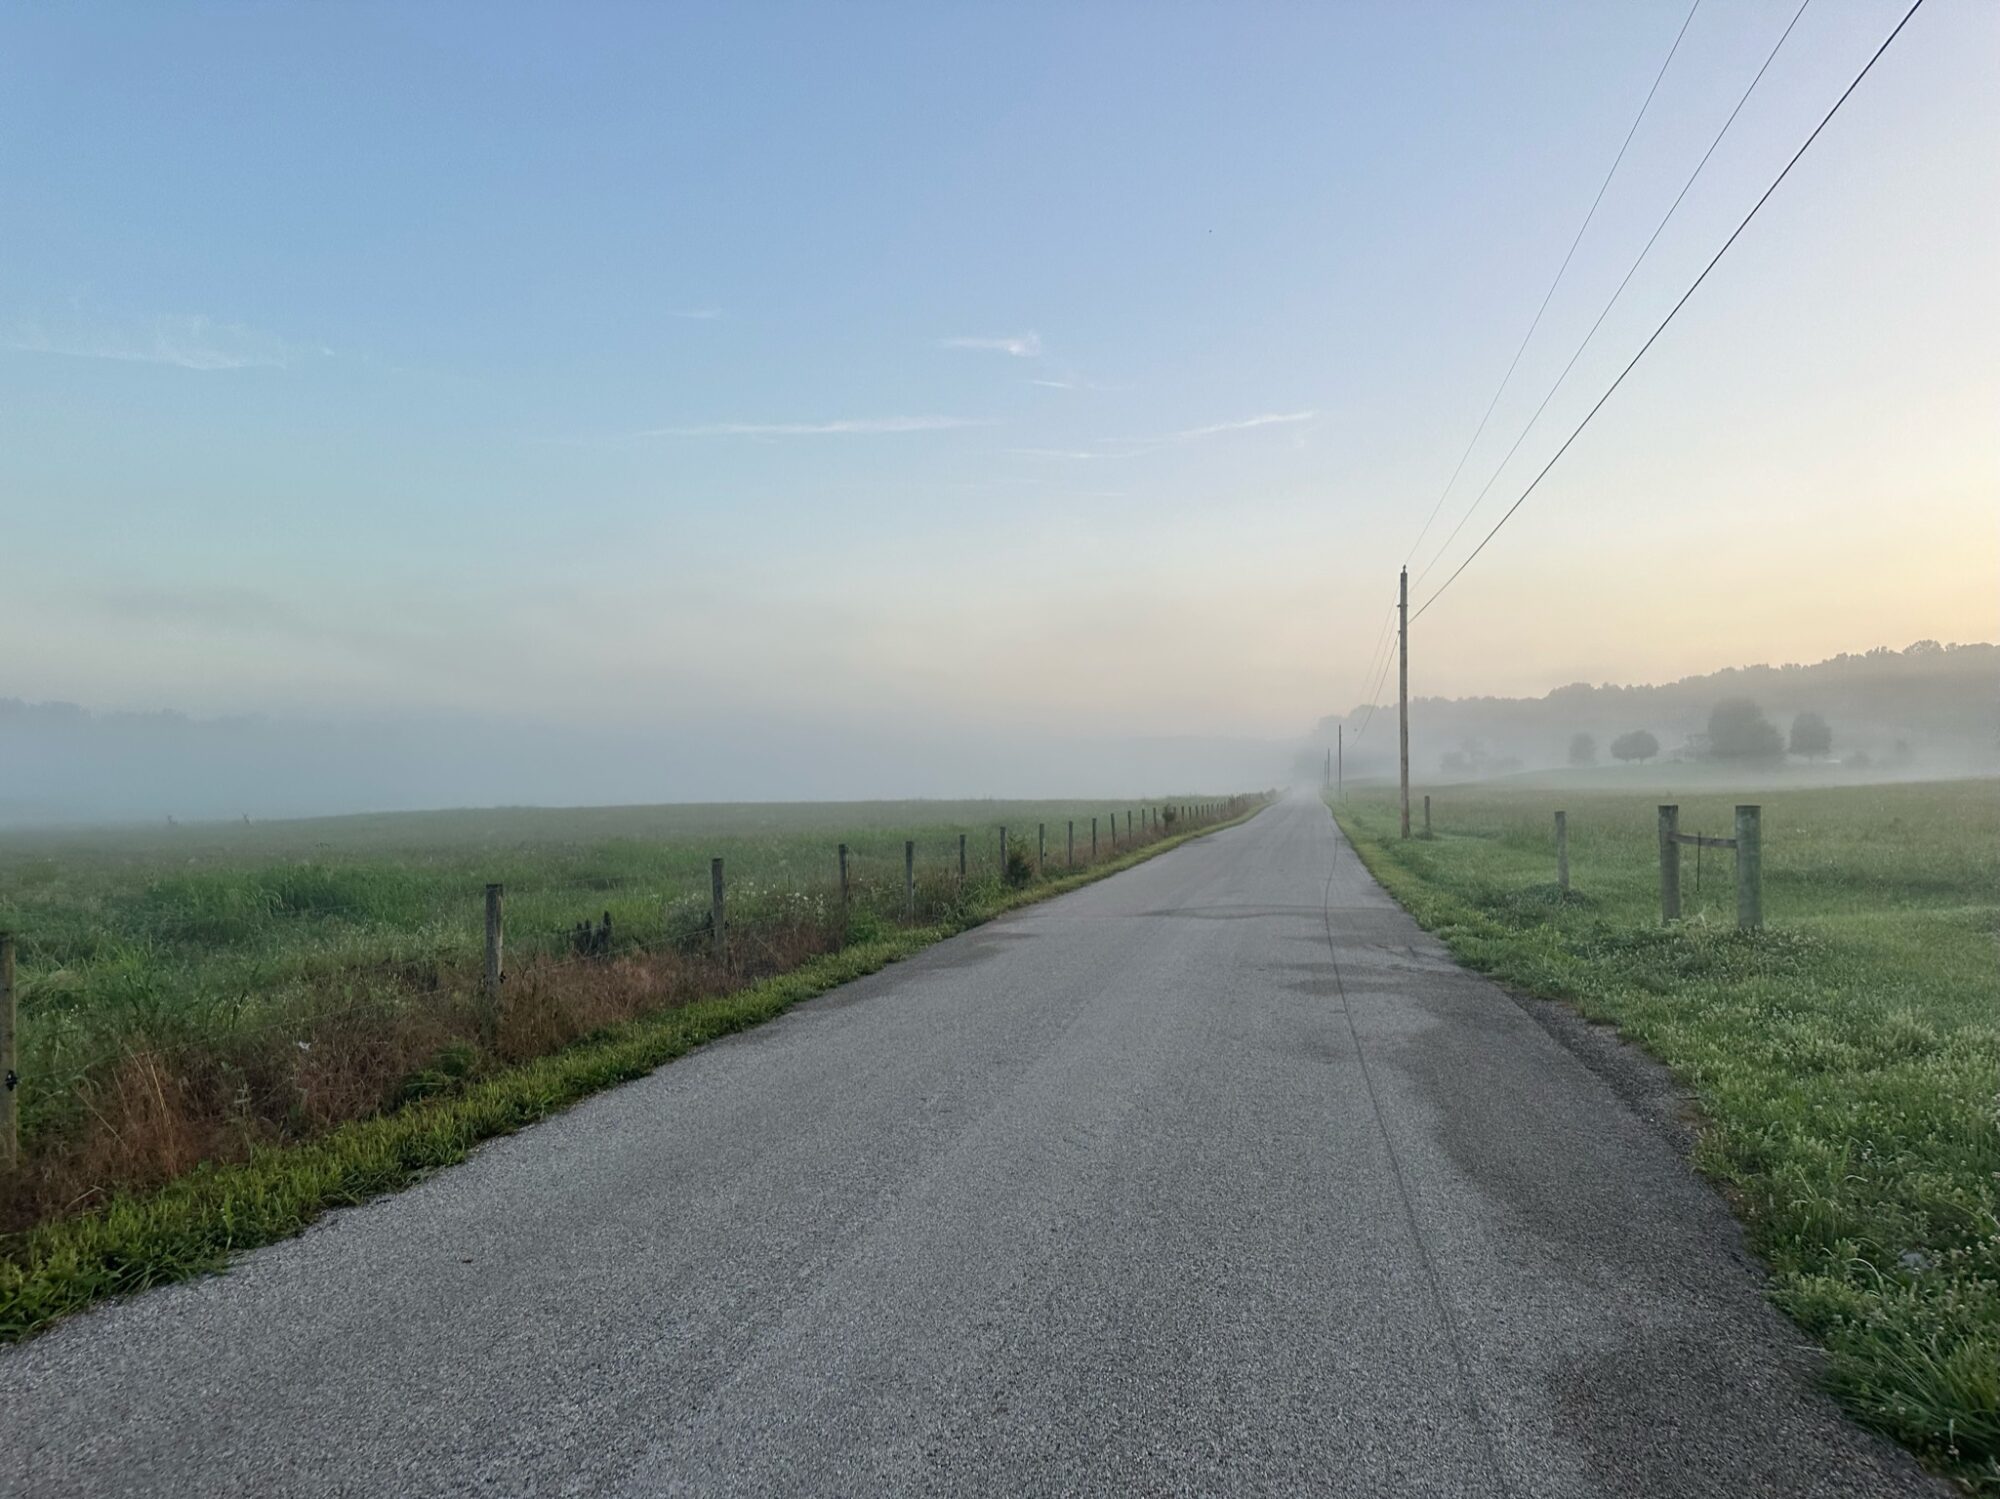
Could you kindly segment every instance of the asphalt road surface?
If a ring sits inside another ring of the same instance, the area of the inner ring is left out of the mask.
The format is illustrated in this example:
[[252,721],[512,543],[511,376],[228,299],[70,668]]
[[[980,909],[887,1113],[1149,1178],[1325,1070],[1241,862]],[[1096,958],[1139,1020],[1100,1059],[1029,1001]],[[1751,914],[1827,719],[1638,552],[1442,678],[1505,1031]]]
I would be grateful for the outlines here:
[[339,1214],[219,1276],[104,1307],[0,1356],[0,1494],[142,1495],[717,1494],[1936,1495],[1905,1457],[1848,1425],[1814,1388],[1803,1339],[1764,1303],[1727,1211],[1684,1163],[1635,1066],[1458,969],[1368,878],[1318,802],[1296,799],[1119,876],[988,925],[578,1107],[400,1195]]

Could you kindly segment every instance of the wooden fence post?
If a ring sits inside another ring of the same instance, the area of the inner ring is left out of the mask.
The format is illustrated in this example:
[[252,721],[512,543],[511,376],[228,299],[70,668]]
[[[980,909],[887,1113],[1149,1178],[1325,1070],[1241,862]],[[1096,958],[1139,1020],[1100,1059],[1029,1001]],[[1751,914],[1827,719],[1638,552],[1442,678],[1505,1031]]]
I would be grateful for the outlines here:
[[1075,824],[1074,819],[1069,819],[1067,826],[1067,837],[1066,868],[1074,869],[1075,844]]
[[1432,837],[1431,797],[1427,793],[1423,798],[1424,814],[1424,838],[1428,840]]
[[844,912],[850,903],[849,858],[849,846],[843,842],[838,845],[839,899]]
[[1042,873],[1046,862],[1046,823],[1038,823],[1036,872],[1038,876]]
[[1091,858],[1094,863],[1098,857],[1098,818],[1094,815],[1091,820]]
[[1659,804],[1658,809],[1658,823],[1660,850],[1660,894],[1663,925],[1680,918],[1680,846],[1678,842],[1678,804]]
[[17,1018],[15,937],[10,933],[0,932],[0,1170],[11,1170],[19,1164]]
[[711,858],[711,919],[713,952],[717,958],[727,956],[724,861],[720,856]]
[[504,886],[498,882],[485,885],[485,916],[483,993],[490,1010],[497,1014],[503,980],[503,910]]
[[914,920],[916,909],[916,893],[914,873],[915,853],[915,844],[913,840],[906,840],[905,849],[905,910],[906,918]]
[[999,829],[999,863],[1000,879],[1003,884],[1007,883],[1009,875],[1008,860],[1008,835],[1006,826],[1002,825]]
[[1735,809],[1735,848],[1738,928],[1744,930],[1758,930],[1762,924],[1761,883],[1761,813],[1758,805],[1738,805]]
[[1570,889],[1570,877],[1566,817],[1565,810],[1557,810],[1554,814],[1558,881],[1560,890],[1567,895]]

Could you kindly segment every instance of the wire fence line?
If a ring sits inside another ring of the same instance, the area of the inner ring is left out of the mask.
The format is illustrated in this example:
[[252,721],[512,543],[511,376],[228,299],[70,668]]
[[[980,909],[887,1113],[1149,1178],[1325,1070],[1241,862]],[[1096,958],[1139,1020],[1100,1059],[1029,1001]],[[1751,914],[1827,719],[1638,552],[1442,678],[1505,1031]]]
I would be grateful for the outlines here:
[[[710,890],[604,887],[602,908],[551,921],[548,896],[534,895],[531,920],[507,930],[504,884],[489,886],[501,910],[482,949],[476,926],[456,933],[436,924],[406,937],[412,946],[386,957],[310,952],[278,973],[258,973],[259,955],[246,956],[242,988],[198,1004],[125,1007],[72,1002],[57,982],[16,984],[11,976],[15,936],[0,935],[6,954],[0,1060],[5,1076],[0,1165],[19,1160],[22,1122],[31,1136],[74,1116],[130,1062],[210,1069],[256,1063],[265,1073],[296,1049],[295,1066],[311,1066],[320,1041],[358,1023],[492,1029],[525,1002],[553,1003],[588,979],[600,987],[622,975],[630,988],[663,994],[666,1008],[782,972],[811,956],[902,928],[940,924],[1008,890],[1061,879],[1168,838],[1234,818],[1261,802],[1256,796],[1110,807],[1095,816],[1000,824],[926,837],[830,844],[815,870],[788,859],[733,880],[718,857]],[[321,901],[308,914],[364,922],[373,914],[367,906]],[[12,1025],[17,997],[25,1002],[25,1029]]]

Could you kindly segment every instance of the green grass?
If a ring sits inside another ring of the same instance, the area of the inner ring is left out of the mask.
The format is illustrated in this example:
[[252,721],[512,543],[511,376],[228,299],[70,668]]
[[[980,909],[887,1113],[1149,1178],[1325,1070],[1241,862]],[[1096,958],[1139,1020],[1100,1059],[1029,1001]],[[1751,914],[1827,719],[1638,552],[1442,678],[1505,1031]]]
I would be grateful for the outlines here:
[[[553,1054],[467,1076],[437,1093],[306,1138],[252,1148],[241,1160],[205,1163],[154,1191],[122,1193],[93,1211],[49,1221],[0,1241],[0,1341],[21,1338],[102,1297],[126,1293],[218,1268],[232,1254],[294,1233],[328,1209],[390,1191],[455,1161],[484,1139],[520,1128],[604,1087],[637,1077],[713,1038],[756,1025],[804,999],[866,974],[996,915],[1109,875],[1227,823],[1220,811],[1215,819],[1105,857],[1071,874],[1054,867],[1062,848],[1052,837],[1049,875],[1010,883],[992,866],[919,924],[855,921],[838,947],[757,983],[601,1028]],[[124,880],[102,870],[95,877],[110,909],[144,905],[160,887],[156,852],[105,843],[106,857]],[[353,875],[380,874],[384,890],[424,889],[408,865],[364,862],[387,857],[372,838],[347,847]],[[889,843],[900,897],[902,823],[866,825],[858,820],[823,824],[849,834],[849,844]],[[486,861],[440,843],[412,845],[431,851],[439,885],[486,873]],[[777,858],[796,857],[820,842],[816,828],[784,835],[778,822],[765,842]],[[1068,820],[1066,807],[1000,807],[1013,827]],[[921,824],[925,846],[944,845],[955,872],[957,822]],[[211,832],[208,857],[224,864],[233,844]],[[344,911],[355,884],[342,885]],[[534,821],[542,814],[502,814]],[[721,835],[710,830],[703,850]]]
[[621,948],[651,946],[700,931],[707,919],[710,857],[725,858],[732,923],[749,932],[764,920],[828,918],[839,842],[848,842],[856,911],[877,920],[901,916],[904,840],[916,840],[928,920],[955,897],[958,834],[967,834],[970,887],[998,881],[998,828],[1032,842],[1037,824],[1048,826],[1052,869],[1063,867],[1066,823],[1078,821],[1079,859],[1089,857],[1090,818],[1099,817],[1102,853],[1113,854],[1109,818],[1141,803],[905,802],[468,810],[276,822],[14,834],[0,844],[0,930],[18,933],[22,1010],[20,1111],[27,1143],[74,1125],[76,1084],[140,1041],[193,1046],[399,992],[410,965],[471,968],[483,942],[483,886],[504,883],[509,962],[562,952],[574,925],[610,913]]
[[[1588,1017],[1611,1022],[1667,1065],[1691,1090],[1703,1115],[1697,1163],[1728,1192],[1772,1273],[1772,1297],[1829,1350],[1831,1387],[1853,1413],[1973,1488],[2000,1493],[2000,969],[2000,784],[1983,782],[1762,791],[1763,822],[1765,931],[1736,932],[1731,854],[1704,850],[1697,894],[1694,849],[1683,849],[1683,923],[1661,928],[1655,804],[1679,800],[1681,830],[1729,836],[1735,795],[1611,792],[1589,787],[1449,787],[1432,791],[1435,838],[1399,840],[1392,800],[1375,790],[1334,809],[1368,867],[1464,963],[1531,992],[1568,999]],[[1554,883],[1553,811],[1567,809],[1573,892],[1565,899]]]

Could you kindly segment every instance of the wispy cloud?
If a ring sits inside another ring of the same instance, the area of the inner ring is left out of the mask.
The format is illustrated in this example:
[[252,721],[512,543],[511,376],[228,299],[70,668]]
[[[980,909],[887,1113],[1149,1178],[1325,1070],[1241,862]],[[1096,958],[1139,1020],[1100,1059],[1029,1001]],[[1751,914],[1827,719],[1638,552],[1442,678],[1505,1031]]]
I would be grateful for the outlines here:
[[637,434],[643,436],[709,437],[716,436],[774,437],[895,434],[991,425],[991,420],[946,416],[893,416],[893,417],[774,423],[730,422],[656,428]]
[[705,321],[719,319],[724,316],[723,308],[706,306],[697,308],[679,309],[670,309],[666,315],[677,319]]
[[1042,351],[1040,335],[1032,331],[1021,335],[993,337],[962,336],[941,339],[942,347],[978,351],[1003,353],[1014,357],[1025,358],[1039,357]]
[[1266,413],[1243,419],[1215,423],[1187,429],[1171,434],[1171,441],[1185,441],[1225,433],[1275,425],[1309,422],[1317,418],[1318,412],[1311,410],[1287,413]]
[[1054,460],[1089,461],[1103,459],[1119,460],[1138,457],[1180,444],[1226,433],[1279,425],[1298,425],[1316,420],[1318,413],[1313,410],[1287,413],[1267,413],[1241,419],[1202,425],[1155,437],[1096,439],[1088,449],[1017,446],[1006,450],[1011,455]]
[[200,315],[160,315],[134,322],[99,321],[52,326],[37,320],[17,325],[6,337],[7,346],[18,351],[119,361],[163,364],[196,371],[216,371],[252,368],[287,368],[304,358],[329,355],[331,349],[293,344],[267,333]]
[[1099,382],[1085,378],[1073,372],[1068,372],[1057,376],[1031,377],[1026,383],[1045,388],[1074,391],[1111,392],[1129,390],[1129,386]]

